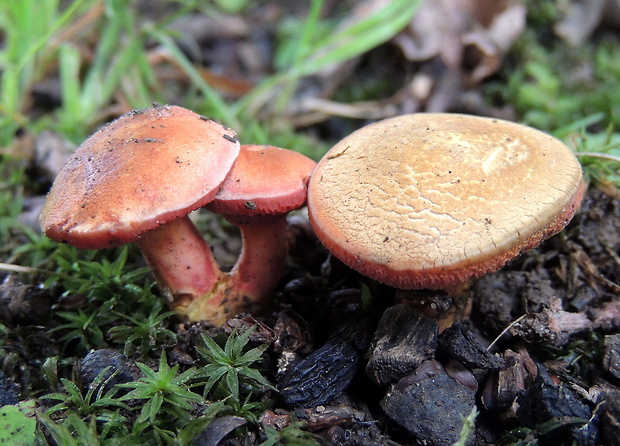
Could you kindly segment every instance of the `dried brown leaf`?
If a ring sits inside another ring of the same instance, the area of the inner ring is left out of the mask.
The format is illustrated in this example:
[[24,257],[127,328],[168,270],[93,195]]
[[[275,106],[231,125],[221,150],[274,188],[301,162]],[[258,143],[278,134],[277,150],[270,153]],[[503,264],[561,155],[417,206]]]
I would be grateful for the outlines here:
[[591,34],[600,23],[602,19],[604,7],[607,0],[578,0],[566,3],[565,15],[554,27],[554,32],[560,37],[572,46],[577,46],[583,43]]

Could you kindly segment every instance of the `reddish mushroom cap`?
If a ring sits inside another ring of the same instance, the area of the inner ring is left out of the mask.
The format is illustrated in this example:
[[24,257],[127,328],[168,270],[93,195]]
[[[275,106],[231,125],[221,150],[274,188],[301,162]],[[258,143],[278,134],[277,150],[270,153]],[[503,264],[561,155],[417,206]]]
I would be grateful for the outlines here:
[[308,206],[310,220],[318,237],[331,252],[352,268],[373,279],[400,288],[446,289],[500,268],[508,261],[561,230],[573,216],[581,201],[585,188],[580,165],[569,148],[558,140],[540,131],[519,124],[494,119],[452,114],[413,114],[381,121],[364,127],[345,138],[332,148],[318,164],[309,183]]
[[227,215],[262,215],[286,213],[305,205],[307,194],[307,185],[316,162],[297,152],[273,146],[263,145],[242,145],[239,156],[230,172],[213,201],[207,204],[206,208],[214,212]]
[[41,217],[41,226],[46,235],[57,241],[66,242],[81,248],[97,249],[110,247],[133,241],[142,233],[197,209],[212,200],[238,155],[240,147],[235,132],[189,110],[176,106],[159,106],[127,113],[104,127],[90,137],[79,147],[60,172],[49,193]]

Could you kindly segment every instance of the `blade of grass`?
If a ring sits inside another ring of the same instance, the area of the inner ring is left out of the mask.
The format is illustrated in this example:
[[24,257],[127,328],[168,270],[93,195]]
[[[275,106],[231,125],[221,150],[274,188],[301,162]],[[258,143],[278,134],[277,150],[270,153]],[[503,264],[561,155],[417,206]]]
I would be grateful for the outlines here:
[[298,75],[307,75],[316,73],[329,65],[343,62],[364,53],[387,41],[404,28],[411,20],[421,3],[421,0],[414,1],[408,0],[394,0],[384,8],[380,8],[373,14],[361,21],[354,23],[332,35],[326,37],[316,45],[318,49],[306,57],[303,64],[297,64]]
[[6,144],[18,126],[25,125],[29,121],[22,114],[24,105],[28,98],[27,93],[46,64],[45,60],[52,58],[54,52],[46,49],[53,49],[55,44],[52,38],[62,27],[69,23],[86,0],[70,1],[65,11],[60,12],[61,3],[57,0],[42,1],[28,0],[0,2],[0,27],[3,31],[3,46],[0,52],[0,100],[0,115],[4,115],[0,121],[0,145]]
[[225,123],[233,128],[238,128],[241,126],[237,116],[229,105],[225,103],[221,97],[203,78],[187,57],[183,54],[169,34],[156,28],[149,30],[149,35],[157,41],[158,41],[190,79],[193,84],[198,87],[199,91],[204,95],[213,111],[213,117]]
[[72,44],[65,44],[61,46],[59,56],[59,74],[61,85],[62,108],[63,112],[60,113],[61,117],[68,114],[70,116],[68,120],[74,123],[74,117],[79,115],[81,107],[80,93],[81,87],[81,83],[79,78],[79,74],[81,62],[81,58],[78,50]]
[[373,14],[317,40],[315,30],[323,0],[314,0],[310,13],[304,24],[299,40],[300,46],[295,57],[291,59],[292,65],[264,80],[254,91],[238,101],[236,105],[239,115],[253,116],[271,100],[275,91],[284,86],[284,92],[278,97],[276,112],[281,112],[288,104],[300,78],[317,74],[329,65],[342,63],[360,55],[386,42],[403,29],[411,20],[423,0],[393,0],[383,8],[379,8]]

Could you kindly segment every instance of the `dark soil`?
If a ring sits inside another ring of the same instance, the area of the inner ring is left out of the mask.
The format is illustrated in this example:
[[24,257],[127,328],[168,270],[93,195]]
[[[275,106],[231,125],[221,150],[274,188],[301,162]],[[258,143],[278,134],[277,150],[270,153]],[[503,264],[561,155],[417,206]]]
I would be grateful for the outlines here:
[[[291,263],[278,289],[276,309],[270,316],[257,318],[240,316],[228,322],[222,330],[230,332],[234,327],[259,323],[254,341],[272,343],[267,353],[271,369],[269,378],[279,392],[271,394],[277,405],[260,417],[260,424],[281,428],[298,419],[324,444],[349,445],[449,445],[458,440],[465,418],[475,406],[477,414],[473,444],[521,444],[578,445],[618,444],[620,429],[618,422],[620,386],[620,301],[619,296],[620,268],[620,201],[598,190],[590,190],[579,212],[566,230],[497,272],[476,280],[473,285],[474,305],[471,317],[439,333],[435,322],[422,314],[407,301],[398,301],[399,292],[360,276],[329,255],[312,234],[304,217],[291,218]],[[13,376],[0,376],[0,399],[14,402],[22,390],[45,387],[38,372],[44,358],[61,355],[57,341],[46,336],[44,328],[37,324],[49,308],[51,297],[35,286],[22,284],[10,275],[0,288],[0,310],[3,319],[14,327],[8,344],[13,349],[15,365],[23,361],[26,367],[5,366]],[[117,351],[108,349],[90,353],[82,362],[76,381],[86,385],[108,364],[122,370],[116,378],[119,383],[134,379],[139,375],[134,363]],[[191,365],[196,356],[195,347],[200,333],[216,331],[201,324],[177,326],[182,342],[168,351],[171,361]],[[242,422],[235,418],[211,427],[211,438],[222,438],[221,445],[247,444],[232,432]],[[421,300],[432,301],[432,293],[420,293]]]
[[[294,354],[299,362],[288,366],[278,382],[287,393],[292,381],[298,386],[293,398],[284,394],[284,408],[291,410],[326,411],[326,421],[317,416],[315,429],[335,444],[418,444],[451,444],[457,440],[463,423],[458,414],[466,416],[474,404],[480,413],[476,422],[475,445],[522,441],[543,444],[618,444],[620,428],[617,422],[618,408],[613,396],[620,392],[619,336],[620,302],[618,295],[620,235],[620,201],[597,190],[591,190],[570,227],[535,250],[524,254],[500,271],[477,280],[473,286],[475,305],[470,319],[437,334],[432,322],[412,309],[397,309],[394,290],[365,280],[327,255],[319,245],[292,270],[279,295],[283,308],[303,316],[315,340],[315,350],[307,353],[306,332],[298,337],[305,350]],[[375,364],[378,337],[393,343],[382,351],[382,379],[366,365]],[[364,310],[361,303],[362,286],[372,290],[373,300]],[[373,346],[367,350],[361,347],[378,323],[384,325],[374,335]],[[353,378],[344,364],[357,363],[357,373]],[[348,416],[332,417],[332,410],[343,410]],[[337,395],[343,382],[350,382],[343,394]]]

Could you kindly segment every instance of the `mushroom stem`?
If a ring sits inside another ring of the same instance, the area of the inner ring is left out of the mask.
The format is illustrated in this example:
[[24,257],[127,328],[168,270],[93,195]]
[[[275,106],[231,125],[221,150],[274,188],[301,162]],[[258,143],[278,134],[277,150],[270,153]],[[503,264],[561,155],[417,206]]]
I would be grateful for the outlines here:
[[[193,286],[198,280],[193,280],[187,283],[181,277],[176,288],[186,298],[180,299],[178,294],[172,293],[174,300],[172,304],[176,313],[190,321],[204,320],[216,325],[221,325],[238,313],[257,313],[268,303],[268,297],[273,291],[285,265],[288,252],[288,244],[286,235],[287,225],[286,215],[237,216],[226,215],[227,220],[240,228],[243,244],[241,253],[233,269],[228,273],[210,271],[207,275],[213,279],[200,286]],[[187,265],[204,264],[210,260],[198,249],[195,255],[191,249],[188,254],[184,249],[182,259],[184,263],[178,263],[173,256],[164,272],[175,274],[185,273]],[[161,249],[156,252],[159,256],[165,255],[168,243],[162,239]],[[176,243],[187,243],[187,239],[181,240],[177,239]],[[192,248],[199,243],[192,239]],[[181,291],[179,285],[183,285],[184,289],[189,291]],[[209,258],[213,258],[209,250]]]
[[[239,258],[231,273],[235,284],[235,291],[245,299],[241,304],[246,312],[252,312],[257,307],[263,306],[263,301],[275,288],[285,265],[288,253],[287,228],[287,221],[286,214],[278,215],[264,215],[241,217],[235,217],[227,216],[227,220],[240,228],[243,244],[242,250]],[[250,300],[246,301],[247,296]]]
[[225,278],[218,265],[209,246],[189,217],[184,216],[145,233],[138,239],[137,243],[154,274],[156,279],[168,301],[171,308],[181,314],[186,312],[182,309],[189,305],[200,296],[213,291],[217,284]]

